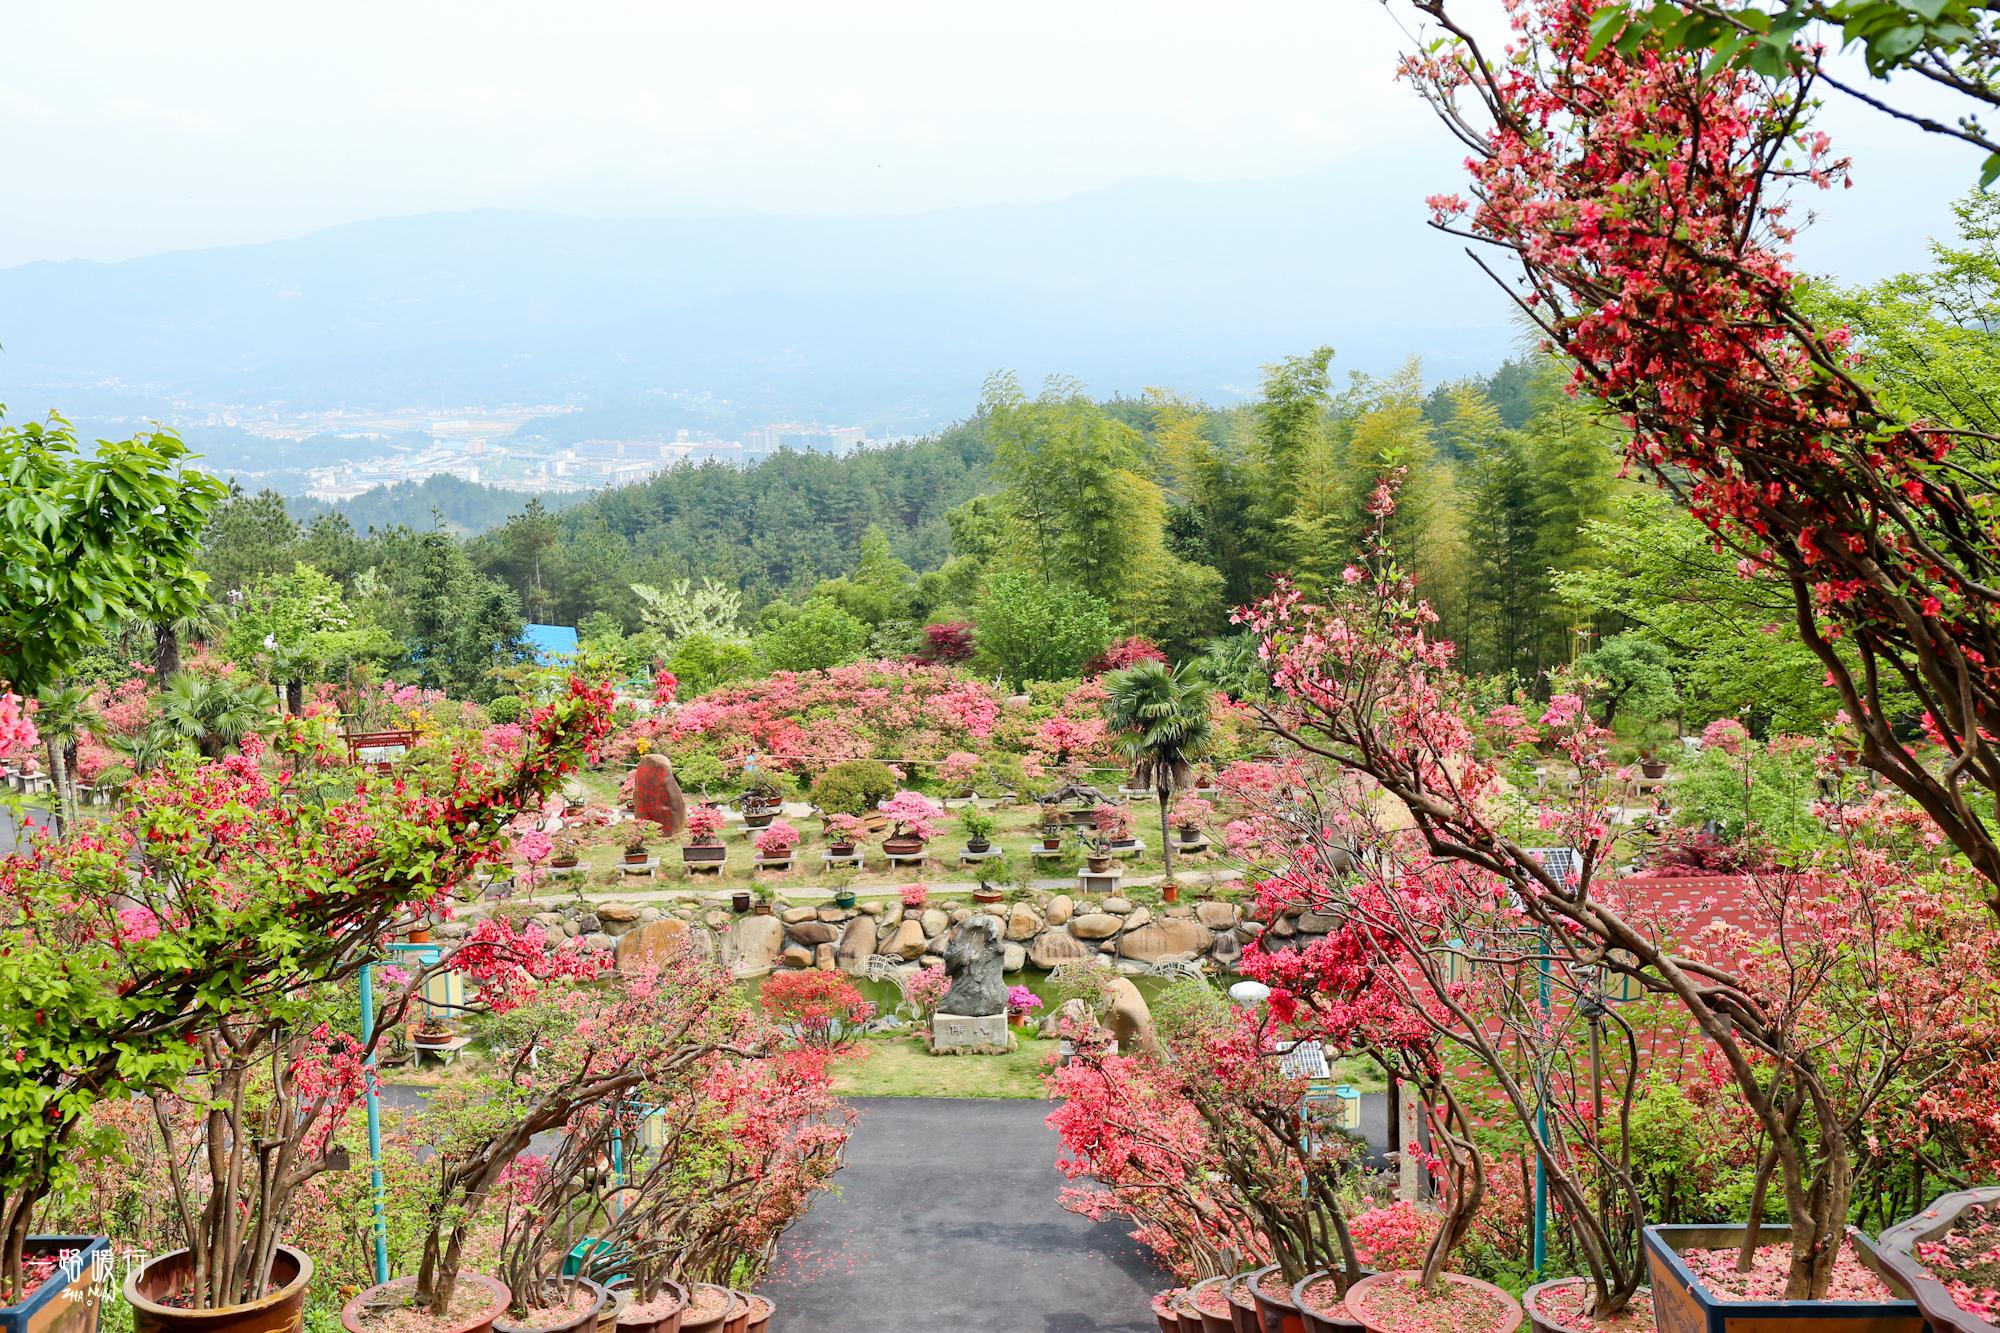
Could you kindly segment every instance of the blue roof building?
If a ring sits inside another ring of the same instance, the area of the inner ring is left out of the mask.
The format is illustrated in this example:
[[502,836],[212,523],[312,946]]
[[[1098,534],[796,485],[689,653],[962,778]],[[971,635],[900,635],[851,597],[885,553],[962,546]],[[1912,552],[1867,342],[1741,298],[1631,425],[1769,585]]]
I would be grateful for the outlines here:
[[554,664],[564,659],[576,657],[581,650],[576,628],[530,623],[524,627],[523,641],[536,662],[546,665]]

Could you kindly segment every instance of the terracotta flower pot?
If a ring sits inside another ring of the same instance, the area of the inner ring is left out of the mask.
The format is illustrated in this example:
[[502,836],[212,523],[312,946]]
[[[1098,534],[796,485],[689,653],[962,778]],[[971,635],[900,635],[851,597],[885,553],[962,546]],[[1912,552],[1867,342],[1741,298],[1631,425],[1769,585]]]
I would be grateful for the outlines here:
[[[628,1302],[617,1311],[614,1321],[615,1333],[680,1333],[688,1299],[687,1288],[676,1282],[662,1281],[654,1298],[643,1310],[637,1310]],[[628,1278],[625,1283],[629,1291],[630,1283]]]
[[992,889],[978,889],[973,892],[972,899],[975,903],[987,905],[997,904],[1002,901],[1003,895],[1001,891]]
[[[1372,1311],[1369,1304],[1371,1294],[1392,1284],[1413,1281],[1419,1274],[1409,1270],[1397,1270],[1370,1275],[1350,1287],[1346,1300],[1349,1316],[1369,1333],[1399,1333],[1398,1325],[1392,1320]],[[1462,1333],[1516,1333],[1524,1321],[1524,1314],[1519,1303],[1500,1288],[1465,1275],[1446,1272],[1440,1280],[1459,1288],[1475,1290],[1487,1294],[1501,1313],[1487,1326],[1466,1325]]]
[[1262,1333],[1256,1303],[1247,1285],[1252,1274],[1248,1271],[1235,1275],[1227,1285],[1226,1290],[1231,1306],[1234,1333]]
[[925,839],[909,836],[887,838],[883,844],[884,853],[897,856],[912,856],[920,854],[924,851],[926,844]]
[[1667,761],[1655,759],[1646,759],[1641,761],[1640,765],[1643,776],[1649,779],[1658,779],[1663,777],[1667,774],[1669,766]]
[[428,926],[412,927],[407,934],[407,943],[426,943],[431,941],[431,932]]
[[1908,1288],[1934,1333],[1991,1333],[1996,1324],[1959,1308],[1946,1287],[1918,1257],[1917,1246],[1946,1234],[1969,1208],[1990,1209],[2000,1204],[2000,1187],[1987,1187],[1945,1194],[1919,1213],[1883,1232],[1876,1244],[1884,1264]]
[[591,1299],[584,1309],[558,1323],[515,1323],[507,1319],[504,1314],[493,1321],[494,1333],[581,1333],[585,1330],[595,1328],[601,1312],[609,1300],[604,1288],[590,1279],[577,1277],[570,1279],[589,1294]]
[[[1813,1333],[1924,1333],[1924,1318],[1914,1301],[1903,1299],[1878,1302],[1843,1301],[1722,1301],[1713,1296],[1680,1258],[1681,1250],[1740,1247],[1746,1231],[1741,1226],[1648,1226],[1643,1234],[1657,1323],[1673,1330],[1685,1328],[1695,1333],[1759,1333],[1763,1329],[1779,1329],[1788,1318],[1810,1327]],[[1846,1233],[1864,1263],[1879,1272],[1893,1291],[1904,1287],[1864,1234],[1850,1226]],[[1760,1229],[1760,1244],[1783,1244],[1789,1241],[1789,1227],[1767,1224]]]
[[1169,883],[1162,886],[1162,899],[1164,903],[1171,904],[1177,903],[1179,899],[1179,889],[1177,884]]
[[[1535,1333],[1596,1333],[1596,1330],[1565,1322],[1560,1317],[1540,1309],[1542,1296],[1561,1289],[1589,1287],[1589,1279],[1585,1277],[1567,1277],[1544,1282],[1530,1287],[1522,1295],[1522,1304],[1529,1324]],[[1655,1324],[1652,1312],[1650,1288],[1641,1286],[1626,1308],[1637,1315],[1643,1312],[1645,1328],[1653,1328]]]
[[1155,1294],[1150,1303],[1161,1333],[1183,1333],[1182,1326],[1176,1308],[1176,1303],[1183,1290],[1177,1288]]
[[751,1308],[745,1333],[766,1333],[775,1311],[775,1303],[769,1298],[758,1293],[745,1293]]
[[1088,868],[1091,874],[1105,874],[1111,869],[1113,858],[1108,856],[1090,855],[1087,859]]
[[576,868],[579,863],[579,858],[573,855],[557,856],[551,859],[550,864],[552,869],[564,870]]
[[1283,1283],[1279,1264],[1273,1264],[1252,1272],[1247,1284],[1256,1303],[1263,1333],[1304,1333],[1303,1321],[1290,1297],[1289,1284]]
[[0,1333],[95,1333],[99,1322],[99,1287],[92,1276],[100,1255],[108,1257],[110,1242],[106,1236],[37,1235],[28,1237],[23,1250],[25,1259],[75,1253],[74,1278],[61,1266],[11,1305],[0,1305]]
[[412,1036],[412,1044],[423,1049],[436,1049],[447,1047],[456,1040],[457,1034],[451,1029],[439,1027],[426,1030],[420,1030]]
[[650,858],[648,852],[642,851],[637,853],[629,852],[623,853],[623,863],[627,865],[644,865]]
[[827,850],[837,857],[849,857],[853,855],[856,847],[855,843],[851,841],[829,843]]
[[1190,1288],[1186,1300],[1194,1310],[1202,1333],[1234,1333],[1234,1325],[1230,1313],[1226,1288],[1234,1276],[1226,1275],[1203,1280]]
[[740,890],[732,893],[731,900],[732,910],[738,915],[749,911],[752,905],[752,896],[748,890]]
[[[684,1314],[679,1333],[727,1333],[730,1316],[744,1312],[742,1303],[726,1288],[704,1283],[695,1285],[690,1291],[690,1306]],[[721,1293],[721,1309],[713,1313],[697,1315],[693,1303],[704,1299],[703,1293]]]
[[723,1324],[723,1333],[746,1333],[750,1317],[751,1307],[744,1293],[730,1290],[731,1303],[730,1310]]
[[1319,1270],[1308,1274],[1291,1288],[1291,1296],[1307,1333],[1362,1333],[1365,1326],[1352,1317],[1340,1299],[1329,1304],[1325,1299],[1313,1300],[1314,1289],[1329,1281],[1331,1276],[1327,1270]]
[[185,1299],[193,1281],[193,1258],[190,1250],[175,1250],[152,1260],[128,1275],[124,1284],[125,1299],[132,1308],[134,1333],[295,1333],[302,1328],[304,1304],[313,1278],[314,1264],[306,1254],[290,1246],[279,1245],[271,1263],[270,1293],[256,1301],[214,1309],[191,1309],[175,1303]]
[[[457,1280],[461,1288],[472,1287],[485,1292],[489,1298],[486,1307],[458,1321],[439,1321],[434,1333],[490,1333],[496,1318],[503,1314],[511,1298],[508,1288],[494,1278],[475,1273],[461,1273]],[[383,1297],[415,1286],[415,1277],[404,1277],[364,1289],[342,1307],[339,1318],[346,1333],[378,1333],[377,1329],[363,1321],[363,1316]]]
[[1044,836],[1041,840],[1042,850],[1057,851],[1061,849],[1062,841],[1060,836]]

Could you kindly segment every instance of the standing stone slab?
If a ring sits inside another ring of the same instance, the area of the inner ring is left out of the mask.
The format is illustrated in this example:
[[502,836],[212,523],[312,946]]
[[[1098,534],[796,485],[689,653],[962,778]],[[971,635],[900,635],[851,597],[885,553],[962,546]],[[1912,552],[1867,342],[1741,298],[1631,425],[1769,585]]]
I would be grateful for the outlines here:
[[657,822],[666,836],[673,836],[683,831],[686,824],[686,803],[671,766],[664,755],[652,752],[641,759],[634,776],[634,810],[638,819]]

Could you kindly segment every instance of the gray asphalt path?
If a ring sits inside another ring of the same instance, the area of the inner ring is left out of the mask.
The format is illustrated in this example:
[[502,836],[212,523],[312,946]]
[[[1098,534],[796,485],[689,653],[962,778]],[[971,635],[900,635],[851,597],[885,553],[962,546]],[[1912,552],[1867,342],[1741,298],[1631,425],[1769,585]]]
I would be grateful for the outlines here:
[[1148,1301],[1168,1280],[1119,1222],[1093,1223],[1059,1207],[1058,1141],[1043,1121],[1050,1107],[1039,1100],[855,1099],[861,1114],[835,1194],[822,1197],[784,1239],[773,1272],[758,1288],[777,1303],[773,1333],[867,1329],[882,1333],[1142,1333],[1155,1327]]

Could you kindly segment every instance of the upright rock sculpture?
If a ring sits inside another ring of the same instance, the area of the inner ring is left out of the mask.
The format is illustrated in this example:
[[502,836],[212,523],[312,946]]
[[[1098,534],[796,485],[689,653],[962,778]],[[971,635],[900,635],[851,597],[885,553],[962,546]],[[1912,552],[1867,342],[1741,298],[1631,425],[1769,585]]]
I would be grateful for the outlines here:
[[951,930],[942,956],[951,987],[932,1018],[931,1050],[936,1053],[1005,1053],[1013,1048],[1006,1017],[1007,988],[1003,979],[1004,928],[999,919],[982,913],[970,917]]

